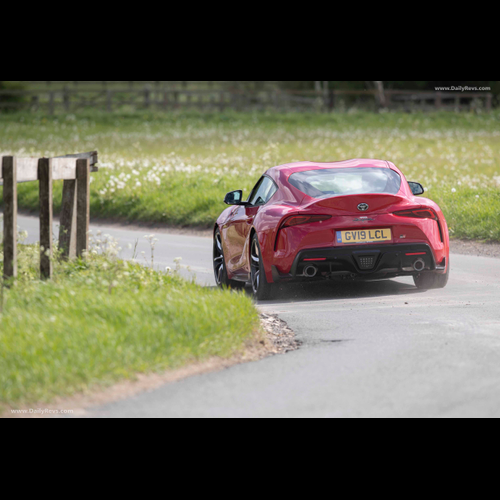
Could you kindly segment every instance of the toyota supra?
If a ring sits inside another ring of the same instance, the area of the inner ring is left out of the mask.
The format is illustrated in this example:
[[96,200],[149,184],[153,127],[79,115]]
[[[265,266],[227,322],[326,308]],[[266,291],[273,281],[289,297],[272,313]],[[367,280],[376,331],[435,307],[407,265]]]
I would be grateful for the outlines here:
[[263,174],[244,202],[241,189],[226,194],[224,202],[230,206],[222,212],[214,226],[213,260],[215,280],[219,287],[242,288],[249,282],[256,298],[260,300],[269,299],[275,286],[296,281],[332,280],[336,281],[389,279],[400,276],[412,276],[416,286],[423,289],[442,288],[447,284],[450,268],[448,226],[439,205],[421,196],[424,192],[422,185],[416,182],[408,182],[402,172],[390,161],[366,159],[355,159],[329,163],[302,162],[285,164],[271,168]]

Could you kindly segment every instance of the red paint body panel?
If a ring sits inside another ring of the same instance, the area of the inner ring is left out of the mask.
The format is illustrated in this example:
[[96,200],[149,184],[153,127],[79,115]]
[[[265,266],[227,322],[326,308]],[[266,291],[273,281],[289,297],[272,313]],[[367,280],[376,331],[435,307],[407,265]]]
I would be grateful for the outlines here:
[[[343,245],[336,242],[336,231],[392,229],[392,241],[365,243],[363,247],[417,243],[425,243],[431,248],[436,265],[446,259],[446,266],[449,261],[449,239],[446,221],[438,205],[426,198],[414,196],[402,172],[390,162],[380,160],[358,159],[331,163],[320,163],[304,162],[281,165],[270,169],[264,174],[274,181],[278,189],[265,205],[253,207],[235,206],[225,209],[216,221],[221,233],[229,279],[248,280],[250,272],[250,243],[253,232],[257,233],[262,254],[267,281],[273,282],[272,266],[281,274],[286,275],[290,272],[298,252],[308,249],[337,248]],[[401,176],[401,186],[398,194],[359,194],[318,199],[310,197],[291,185],[288,180],[292,173],[317,169],[354,168],[361,167],[390,168]],[[288,216],[299,215],[331,215],[331,219],[279,229],[281,225]],[[395,216],[392,212],[423,207],[433,209],[439,220]],[[369,209],[363,212],[356,209],[359,203],[368,203]]]

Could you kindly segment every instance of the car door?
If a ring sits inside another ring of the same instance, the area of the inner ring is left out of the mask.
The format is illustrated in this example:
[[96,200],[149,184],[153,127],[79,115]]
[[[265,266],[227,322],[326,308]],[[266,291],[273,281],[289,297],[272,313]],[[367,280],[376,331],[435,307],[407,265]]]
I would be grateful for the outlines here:
[[233,252],[229,260],[226,264],[232,274],[245,278],[249,272],[248,259],[248,238],[254,219],[260,208],[268,202],[277,189],[273,181],[268,176],[263,176],[258,182],[252,191],[248,199],[249,205],[243,206],[238,206],[236,211],[233,213],[229,233],[232,242]]

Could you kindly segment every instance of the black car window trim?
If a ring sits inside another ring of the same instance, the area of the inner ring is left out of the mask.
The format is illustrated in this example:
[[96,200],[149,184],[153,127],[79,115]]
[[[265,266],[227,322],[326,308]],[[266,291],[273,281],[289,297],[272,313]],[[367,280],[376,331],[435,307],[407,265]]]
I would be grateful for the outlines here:
[[255,192],[259,189],[262,182],[265,176],[263,174],[259,179],[255,185],[252,189],[247,199],[248,204],[249,203],[253,196]]
[[260,190],[261,185],[265,178],[269,179],[272,183],[273,184],[275,189],[273,193],[268,199],[268,200],[263,203],[259,204],[255,204],[249,205],[253,207],[259,206],[263,206],[267,204],[274,196],[278,190],[279,188],[276,182],[269,176],[264,174],[255,186],[251,193],[250,194],[247,201],[251,201],[250,200],[254,194],[259,188]]

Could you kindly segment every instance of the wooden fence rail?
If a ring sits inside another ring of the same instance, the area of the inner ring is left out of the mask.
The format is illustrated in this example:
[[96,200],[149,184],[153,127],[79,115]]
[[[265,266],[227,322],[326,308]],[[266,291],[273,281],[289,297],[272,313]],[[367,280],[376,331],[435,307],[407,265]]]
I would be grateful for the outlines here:
[[4,248],[4,266],[3,279],[8,280],[17,277],[17,183],[39,181],[40,253],[40,275],[42,279],[52,278],[53,248],[52,230],[53,226],[53,181],[64,180],[61,220],[60,224],[59,245],[62,257],[66,259],[83,256],[88,249],[89,237],[90,201],[90,173],[99,170],[96,166],[98,159],[97,152],[89,152],[53,158],[19,158],[12,156],[2,156],[0,175],[0,184],[3,184],[4,216],[3,244]]
[[73,88],[38,90],[0,90],[0,109],[17,109],[44,110],[53,115],[57,109],[70,112],[83,108],[95,108],[111,112],[124,106],[131,106],[136,109],[153,109],[166,111],[187,108],[202,110],[224,111],[225,109],[244,110],[255,110],[272,109],[329,112],[341,109],[348,103],[352,106],[395,109],[456,110],[467,110],[481,108],[487,111],[491,111],[493,94],[489,92],[455,92],[441,91],[429,92],[390,90],[385,90],[382,96],[375,90],[358,91],[338,90],[321,90],[315,91],[211,89],[186,90],[147,85],[142,89],[123,88],[102,90],[82,90]]

